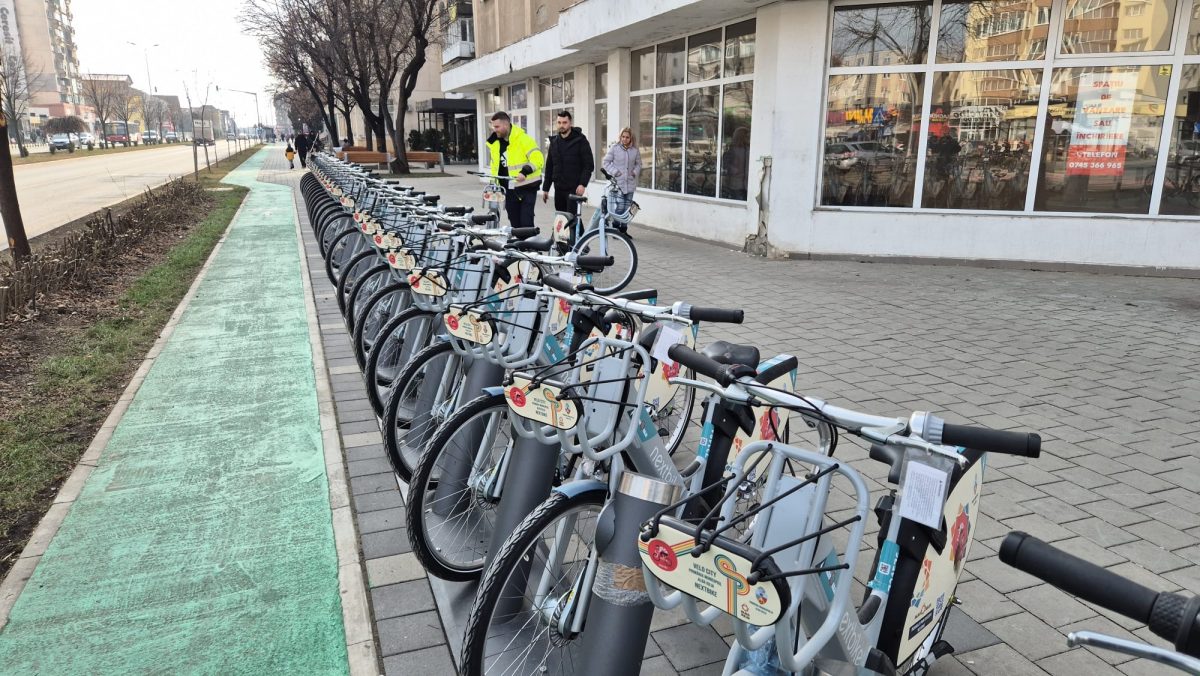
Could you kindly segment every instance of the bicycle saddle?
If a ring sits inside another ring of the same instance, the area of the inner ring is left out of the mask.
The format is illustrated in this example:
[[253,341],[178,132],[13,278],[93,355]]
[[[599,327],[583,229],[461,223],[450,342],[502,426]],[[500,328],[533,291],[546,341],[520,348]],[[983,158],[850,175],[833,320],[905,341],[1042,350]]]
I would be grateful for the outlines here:
[[758,348],[753,346],[735,344],[724,341],[714,341],[702,349],[702,354],[722,364],[729,365],[737,364],[756,369],[760,361],[760,356]]
[[547,236],[545,237],[539,237],[521,240],[509,244],[510,248],[519,251],[528,251],[545,252],[550,251],[554,244],[553,239]]

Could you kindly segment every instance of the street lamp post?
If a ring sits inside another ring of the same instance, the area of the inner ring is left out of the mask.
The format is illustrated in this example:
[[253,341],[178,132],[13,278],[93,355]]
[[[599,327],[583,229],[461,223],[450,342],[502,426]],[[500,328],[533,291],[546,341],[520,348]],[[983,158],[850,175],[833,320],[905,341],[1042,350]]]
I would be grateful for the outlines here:
[[[127,41],[127,44],[137,47],[143,48],[145,66],[147,75],[147,90],[146,97],[153,96],[154,92],[152,84],[151,74],[148,59],[148,49],[161,46],[157,43],[148,46],[144,46],[132,41]],[[147,106],[147,101],[143,98],[143,118],[145,118]],[[143,122],[148,126],[150,120],[143,119]],[[128,130],[125,131],[128,135]]]
[[[254,97],[256,112],[256,137],[261,143],[261,136],[262,130],[261,117],[259,111],[258,98],[256,92],[228,88],[226,90],[250,95]],[[220,91],[219,86],[217,91]]]

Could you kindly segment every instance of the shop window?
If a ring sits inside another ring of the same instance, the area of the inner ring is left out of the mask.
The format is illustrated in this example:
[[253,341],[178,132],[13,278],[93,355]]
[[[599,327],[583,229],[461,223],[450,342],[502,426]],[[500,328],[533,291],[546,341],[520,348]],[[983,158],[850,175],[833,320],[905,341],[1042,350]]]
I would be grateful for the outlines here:
[[724,77],[733,77],[753,74],[755,58],[755,43],[756,27],[755,20],[751,20],[725,27],[725,64]]
[[657,94],[655,104],[654,171],[654,189],[672,192],[681,192],[683,144],[683,125],[684,91],[674,91]]
[[[1065,17],[1062,40],[1062,54],[1092,54],[1122,52],[1165,51],[1170,49],[1177,0],[1067,0],[1065,7]],[[1116,40],[1116,36],[1127,30],[1146,30],[1145,38]],[[1125,10],[1135,6],[1139,7],[1138,14],[1130,14]]]
[[932,16],[932,2],[867,6],[835,7],[830,65],[834,67],[853,64],[871,66],[880,65],[884,56],[891,56],[896,64],[916,64],[925,62],[929,44],[929,28]]
[[[955,0],[942,3],[938,36],[937,63],[969,63],[989,61],[1028,60],[1044,58],[1044,47],[1049,28],[1048,24],[1052,0],[1036,0],[1003,5],[975,0]],[[1034,26],[1025,26],[1026,11],[1036,12],[1038,19]]]
[[685,123],[686,127],[686,145],[685,190],[687,194],[715,197],[717,193],[717,155],[720,87],[712,86],[687,90]]
[[1031,69],[960,71],[934,74],[929,119],[922,206],[930,208],[988,210],[1024,210],[1035,132],[1042,71]]
[[594,69],[595,77],[595,98],[599,100],[608,99],[608,64],[597,64]]
[[645,188],[653,187],[653,155],[655,139],[654,134],[654,95],[642,95],[631,97],[630,104],[631,128],[634,133],[637,146],[641,155],[642,170],[639,176],[638,186]]
[[689,83],[715,79],[721,76],[722,55],[721,44],[721,30],[720,28],[691,36],[687,40],[688,44],[687,65],[687,79]]
[[753,83],[748,81],[724,85],[723,91],[722,142],[720,165],[720,196],[727,199],[746,200],[747,195],[750,148],[753,90]]
[[1050,89],[1051,100],[1061,103],[1047,115],[1042,150],[1042,165],[1036,189],[1035,208],[1040,211],[1080,211],[1110,213],[1148,214],[1155,177],[1156,158],[1163,121],[1170,66],[1100,66],[1081,68],[1060,68],[1053,71]]
[[643,49],[635,50],[631,53],[632,80],[631,85],[633,90],[647,90],[655,87],[655,48],[651,46]]
[[919,128],[924,80],[923,74],[895,74],[885,83],[875,75],[834,75],[829,78],[826,114],[823,181],[821,203],[827,205],[911,207],[913,203],[915,169],[917,157],[916,133]]
[[596,163],[597,171],[593,174],[596,179],[603,178],[598,169],[602,166],[603,158],[611,142],[608,132],[608,106],[607,102],[608,84],[608,64],[599,64],[594,67],[595,98],[594,119],[594,129],[592,143],[596,153]]
[[509,87],[508,96],[508,108],[510,113],[514,110],[521,110],[527,108],[527,88],[525,84],[514,84]]
[[683,84],[685,80],[685,39],[678,39],[657,45],[656,64],[656,87],[666,87]]
[[1170,136],[1170,148],[1163,182],[1160,214],[1200,216],[1200,65],[1192,64],[1183,66],[1175,110],[1169,130]]

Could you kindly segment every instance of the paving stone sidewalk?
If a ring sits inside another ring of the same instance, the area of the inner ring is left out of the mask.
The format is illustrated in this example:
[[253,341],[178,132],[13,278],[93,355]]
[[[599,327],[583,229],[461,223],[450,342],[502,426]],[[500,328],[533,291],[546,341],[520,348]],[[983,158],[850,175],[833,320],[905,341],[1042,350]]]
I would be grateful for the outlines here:
[[[1197,281],[956,267],[762,260],[719,246],[635,227],[641,262],[635,286],[658,288],[662,299],[746,309],[747,322],[739,327],[706,327],[704,340],[729,339],[800,357],[800,390],[849,406],[897,416],[919,409],[940,412],[953,421],[1040,431],[1045,441],[1040,460],[991,457],[977,536],[959,591],[963,603],[946,638],[959,649],[953,659],[939,662],[934,674],[1159,674],[1163,668],[1142,660],[1066,647],[1067,632],[1090,629],[1164,644],[1138,624],[1080,602],[1000,563],[994,554],[1007,531],[1021,529],[1156,589],[1200,591],[1200,376],[1200,285]],[[305,226],[306,246],[371,591],[371,598],[385,673],[452,673],[451,652],[458,648],[454,616],[470,592],[436,584],[443,611],[408,546],[400,492],[389,469],[351,348],[310,230]],[[713,630],[693,627],[678,612],[657,614],[642,674],[719,674],[725,650]],[[478,185],[467,176],[410,181],[450,202],[478,204]],[[846,443],[840,453],[872,479],[872,490],[883,491],[886,468],[866,460],[863,450]],[[264,179],[298,184],[300,171],[286,172],[279,157],[264,168]],[[550,211],[542,207],[538,222],[546,225]],[[873,551],[868,545],[861,555],[868,565]]]

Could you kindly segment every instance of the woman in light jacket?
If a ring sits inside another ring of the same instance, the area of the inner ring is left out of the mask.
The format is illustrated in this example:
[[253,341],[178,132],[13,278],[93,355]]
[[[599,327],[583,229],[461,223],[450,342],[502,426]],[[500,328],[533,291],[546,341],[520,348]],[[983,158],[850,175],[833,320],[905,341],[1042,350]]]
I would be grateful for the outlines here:
[[623,202],[619,209],[614,209],[615,213],[620,213],[628,209],[636,188],[641,169],[641,159],[640,152],[634,143],[634,139],[631,129],[627,127],[621,131],[618,142],[612,145],[604,157],[602,166],[611,176],[615,177],[619,188],[622,192]]

